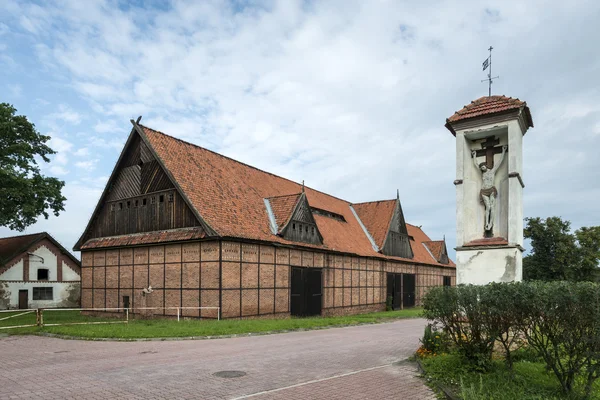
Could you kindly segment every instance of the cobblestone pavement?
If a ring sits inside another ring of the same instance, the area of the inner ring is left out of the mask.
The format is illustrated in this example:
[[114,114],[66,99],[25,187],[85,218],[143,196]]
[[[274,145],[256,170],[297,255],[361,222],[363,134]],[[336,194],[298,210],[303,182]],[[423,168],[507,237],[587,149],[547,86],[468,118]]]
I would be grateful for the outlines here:
[[[425,322],[419,318],[381,324],[260,336],[207,340],[160,341],[138,342],[95,342],[28,336],[0,338],[0,399],[42,398],[47,399],[195,399],[399,399],[434,399],[435,395],[420,381],[412,364],[396,362],[406,359],[416,350]],[[247,375],[237,378],[220,378],[212,374],[228,370],[244,371]]]

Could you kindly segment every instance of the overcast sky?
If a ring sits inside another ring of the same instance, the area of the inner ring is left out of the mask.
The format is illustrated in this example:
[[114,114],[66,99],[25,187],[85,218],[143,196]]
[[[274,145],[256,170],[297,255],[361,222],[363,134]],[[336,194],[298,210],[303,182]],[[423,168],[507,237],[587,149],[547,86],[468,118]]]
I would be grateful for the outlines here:
[[[571,221],[574,227],[600,225],[600,28],[600,1],[457,1],[453,2],[351,1],[212,2],[92,1],[33,2],[2,0],[0,4],[0,102],[10,102],[45,134],[52,136],[51,147],[59,152],[43,170],[65,181],[66,211],[61,216],[39,221],[26,232],[47,231],[70,250],[83,231],[131,128],[129,120],[143,114],[142,123],[268,171],[353,202],[394,198],[398,188],[407,222],[421,226],[432,239],[447,238],[449,250],[455,246],[455,139],[444,127],[445,119],[468,102],[488,94],[481,65],[493,44],[494,92],[528,101],[535,125],[524,137],[524,216],[560,216]],[[0,237],[12,234],[7,228],[0,228]]]

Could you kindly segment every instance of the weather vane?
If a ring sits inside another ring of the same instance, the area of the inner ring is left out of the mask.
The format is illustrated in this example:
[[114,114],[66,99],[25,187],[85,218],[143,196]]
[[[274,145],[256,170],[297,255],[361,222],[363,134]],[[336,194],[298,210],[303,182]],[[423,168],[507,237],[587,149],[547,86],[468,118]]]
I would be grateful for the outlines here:
[[491,88],[493,79],[497,79],[500,76],[492,77],[492,55],[491,55],[493,48],[491,45],[488,49],[490,53],[489,57],[482,63],[483,72],[484,71],[489,67],[488,78],[480,81],[483,82],[488,81],[489,85],[489,94],[487,95],[491,96]]

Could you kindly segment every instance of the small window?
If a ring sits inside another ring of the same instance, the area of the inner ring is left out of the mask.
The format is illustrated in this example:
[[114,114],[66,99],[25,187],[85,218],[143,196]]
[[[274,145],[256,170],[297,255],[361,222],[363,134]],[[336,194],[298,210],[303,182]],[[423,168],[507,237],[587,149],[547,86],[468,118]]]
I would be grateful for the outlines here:
[[53,288],[51,287],[33,287],[33,300],[53,300]]
[[115,207],[115,204],[113,203],[114,204],[110,204],[110,210],[111,212],[114,211]]
[[126,309],[130,308],[130,297],[128,296],[123,296],[122,301],[123,299],[123,308]]
[[443,286],[447,287],[451,286],[451,277],[449,276],[444,276],[443,279]]
[[151,196],[151,204],[155,204],[156,200],[157,199],[153,196],[152,198]]
[[295,223],[293,223],[292,228],[294,231],[296,228],[296,227]]
[[119,210],[122,210],[123,208],[123,203],[121,203],[123,202],[119,203]]
[[129,207],[130,209],[131,202],[129,201],[128,200],[126,204],[128,209]]
[[173,202],[174,198],[173,194],[172,193],[168,195],[168,200],[169,202]]
[[49,280],[49,270],[47,269],[38,269],[37,272],[37,280],[40,281],[44,280],[45,281]]
[[145,197],[142,201],[142,205],[145,206],[146,206],[147,202],[147,200]]
[[308,228],[310,227],[306,226],[305,227],[305,232],[308,233],[309,229]]
[[139,201],[137,200],[135,200],[134,207],[138,207]]
[[312,229],[312,233],[314,236],[315,232],[315,228],[314,227],[310,228]]
[[164,195],[160,195],[159,198],[159,200],[161,203],[164,202]]

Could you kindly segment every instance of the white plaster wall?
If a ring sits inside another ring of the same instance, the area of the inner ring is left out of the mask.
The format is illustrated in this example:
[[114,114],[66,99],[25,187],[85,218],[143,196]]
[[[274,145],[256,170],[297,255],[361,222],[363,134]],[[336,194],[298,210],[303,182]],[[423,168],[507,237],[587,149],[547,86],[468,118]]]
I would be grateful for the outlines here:
[[0,280],[22,280],[23,278],[23,260],[21,259],[15,264],[7,270],[1,274],[0,275]]
[[[9,294],[10,301],[9,308],[18,308],[19,300],[19,290],[28,290],[28,304],[29,308],[51,308],[80,307],[79,297],[80,289],[80,282],[27,282],[21,281],[19,282],[4,282],[7,286],[6,290]],[[53,300],[49,301],[33,300],[33,287],[53,287]],[[69,301],[69,295],[76,290],[77,297],[76,301]]]
[[63,261],[63,265],[62,274],[63,281],[80,281],[81,278],[80,278],[79,274],[69,267],[68,264]]
[[29,280],[37,280],[37,269],[49,269],[48,281],[54,281],[58,279],[57,270],[57,258],[46,246],[42,246],[32,253],[43,258],[44,262],[42,263],[39,257],[32,256],[28,256],[30,265],[29,270]]
[[483,285],[492,282],[501,282],[522,281],[522,255],[520,249],[514,248],[499,248],[495,249],[485,248],[470,250],[465,250],[457,251],[456,255],[457,265],[457,284],[470,284]]

